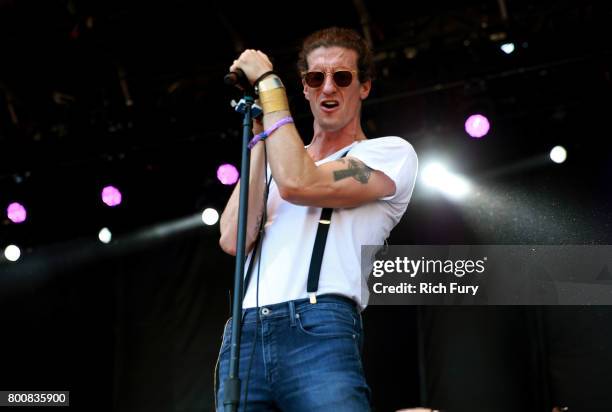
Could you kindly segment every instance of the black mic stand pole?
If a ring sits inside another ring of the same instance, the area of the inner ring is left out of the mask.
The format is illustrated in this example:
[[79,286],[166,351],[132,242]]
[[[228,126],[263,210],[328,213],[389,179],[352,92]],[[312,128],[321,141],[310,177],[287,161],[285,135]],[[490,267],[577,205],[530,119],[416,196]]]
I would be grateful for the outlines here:
[[248,143],[251,137],[252,119],[251,109],[254,102],[254,92],[252,87],[244,88],[244,105],[242,148],[238,224],[234,282],[234,291],[232,309],[231,338],[229,369],[229,375],[224,384],[224,398],[223,402],[225,412],[237,412],[239,403],[241,382],[238,375],[239,371],[243,292],[244,266],[245,260],[246,238],[250,161]]

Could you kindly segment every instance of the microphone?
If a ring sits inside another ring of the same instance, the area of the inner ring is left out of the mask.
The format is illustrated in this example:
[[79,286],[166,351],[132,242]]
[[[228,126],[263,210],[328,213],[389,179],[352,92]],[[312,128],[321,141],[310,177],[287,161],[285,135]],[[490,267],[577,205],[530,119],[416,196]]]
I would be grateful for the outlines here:
[[237,70],[229,73],[224,76],[224,83],[229,86],[234,86],[242,90],[248,90],[252,88],[249,81],[243,70],[239,69],[235,69]]

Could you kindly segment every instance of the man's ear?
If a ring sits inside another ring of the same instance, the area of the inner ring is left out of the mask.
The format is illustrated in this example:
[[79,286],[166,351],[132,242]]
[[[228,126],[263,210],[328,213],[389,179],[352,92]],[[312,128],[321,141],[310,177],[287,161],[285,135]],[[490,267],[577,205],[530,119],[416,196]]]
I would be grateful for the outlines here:
[[309,100],[308,91],[308,87],[304,80],[302,79],[303,88],[303,92],[306,100]]
[[372,84],[371,80],[368,80],[360,84],[360,96],[361,100],[365,100],[369,95],[371,88],[371,84]]

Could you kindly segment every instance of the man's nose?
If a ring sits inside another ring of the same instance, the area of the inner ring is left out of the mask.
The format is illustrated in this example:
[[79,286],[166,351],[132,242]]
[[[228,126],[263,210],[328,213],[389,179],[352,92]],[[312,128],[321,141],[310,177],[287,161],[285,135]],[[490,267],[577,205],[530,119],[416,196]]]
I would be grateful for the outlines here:
[[325,73],[325,78],[323,86],[323,92],[327,94],[330,94],[336,91],[337,87],[333,79],[333,73]]

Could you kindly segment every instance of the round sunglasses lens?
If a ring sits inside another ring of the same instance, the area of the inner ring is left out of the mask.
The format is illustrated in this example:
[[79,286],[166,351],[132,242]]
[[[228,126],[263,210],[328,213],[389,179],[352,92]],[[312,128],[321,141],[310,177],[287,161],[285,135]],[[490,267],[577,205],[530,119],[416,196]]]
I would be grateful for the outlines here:
[[338,71],[334,73],[333,77],[336,84],[341,87],[346,87],[350,85],[352,81],[352,73],[349,71]]
[[308,72],[305,76],[305,81],[308,86],[313,88],[320,87],[323,83],[325,78],[325,74],[322,72]]

